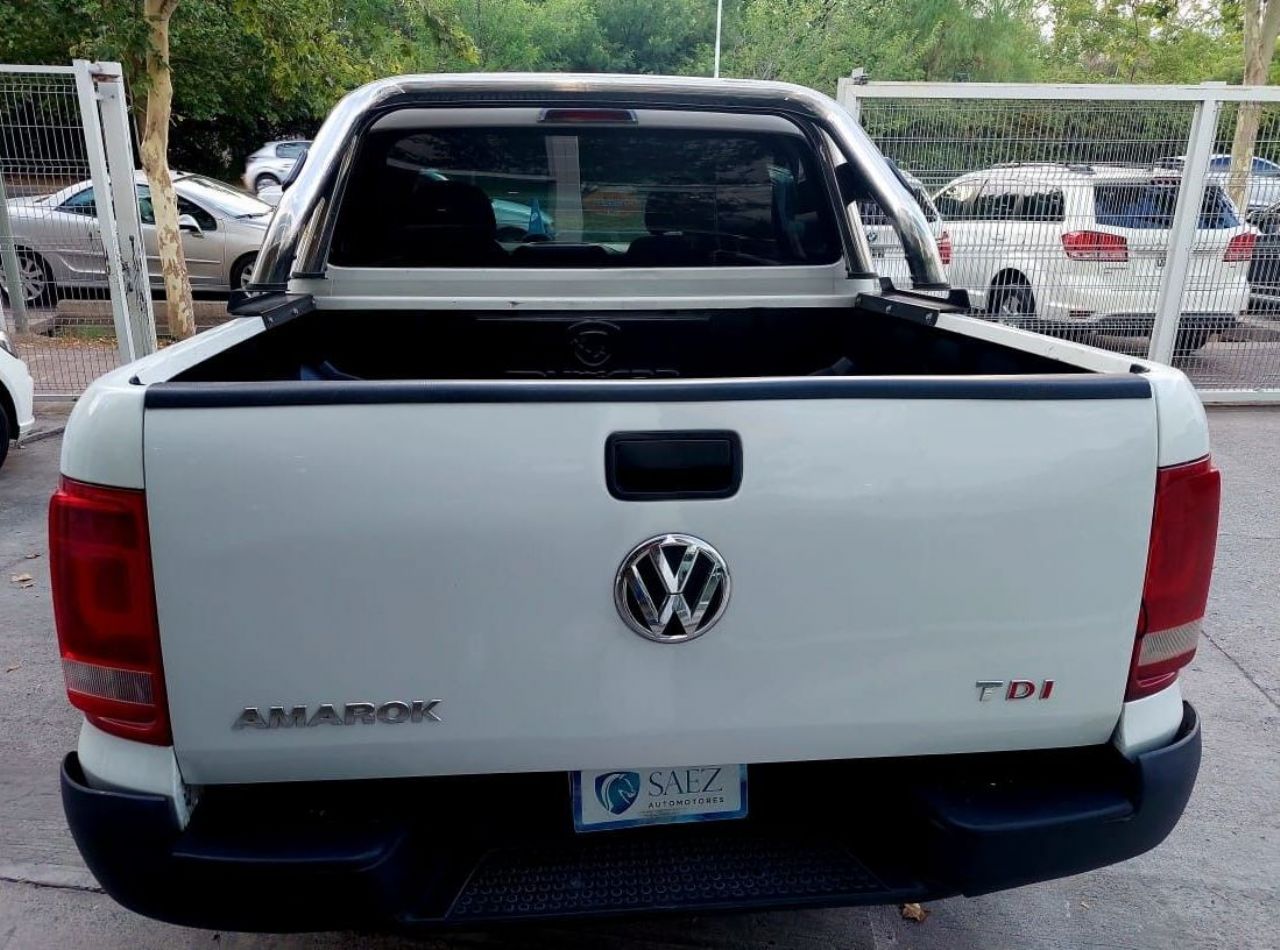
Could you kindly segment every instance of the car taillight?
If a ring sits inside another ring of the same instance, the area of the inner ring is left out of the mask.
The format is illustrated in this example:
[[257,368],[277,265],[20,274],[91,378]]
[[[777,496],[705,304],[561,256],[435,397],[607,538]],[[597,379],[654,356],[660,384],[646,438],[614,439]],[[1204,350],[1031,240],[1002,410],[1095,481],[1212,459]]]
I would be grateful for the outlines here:
[[1223,262],[1242,262],[1251,260],[1254,252],[1256,241],[1256,235],[1250,232],[1238,235],[1232,238],[1229,243],[1223,258]]
[[1187,464],[1162,468],[1158,472],[1147,568],[1126,700],[1136,699],[1153,694],[1171,684],[1195,654],[1207,602],[1215,551],[1220,499],[1220,475],[1208,456]]
[[1062,234],[1061,239],[1066,255],[1073,260],[1115,262],[1124,262],[1128,260],[1127,240],[1122,236],[1101,232],[1082,230]]
[[942,265],[950,265],[952,258],[952,243],[948,233],[944,231],[938,239],[937,245]]
[[98,728],[121,737],[156,744],[170,744],[171,736],[166,703],[144,492],[137,490],[103,487],[63,478],[50,503],[49,526],[51,582],[57,634],[69,700]]

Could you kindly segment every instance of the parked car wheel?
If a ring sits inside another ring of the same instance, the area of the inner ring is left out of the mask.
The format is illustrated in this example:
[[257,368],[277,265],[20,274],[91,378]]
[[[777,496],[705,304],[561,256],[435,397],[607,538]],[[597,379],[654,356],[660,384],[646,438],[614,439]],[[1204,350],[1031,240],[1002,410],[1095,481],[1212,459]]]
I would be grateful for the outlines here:
[[229,284],[232,290],[242,289],[251,281],[253,271],[256,261],[256,254],[246,254],[237,259],[231,269],[229,277]]
[[1020,326],[1024,325],[1034,319],[1036,315],[1035,299],[1031,289],[1020,274],[998,276],[990,291],[987,310],[990,317],[1002,323]]
[[10,439],[12,438],[13,428],[8,417],[4,404],[0,400],[0,468],[2,468],[9,450]]
[[[30,250],[18,250],[17,255],[24,302],[29,306],[39,306],[56,303],[56,288],[48,265],[39,254]],[[11,294],[4,268],[0,266],[0,290],[7,301]]]
[[281,183],[279,179],[274,175],[265,173],[258,176],[254,182],[254,187],[255,193],[259,194],[268,188],[275,187],[280,187]]

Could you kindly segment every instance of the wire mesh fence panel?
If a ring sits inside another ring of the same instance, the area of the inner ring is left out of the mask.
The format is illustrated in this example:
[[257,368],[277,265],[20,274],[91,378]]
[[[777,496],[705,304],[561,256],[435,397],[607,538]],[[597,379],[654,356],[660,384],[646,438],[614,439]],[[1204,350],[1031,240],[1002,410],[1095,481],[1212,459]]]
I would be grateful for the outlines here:
[[869,99],[861,103],[861,121],[887,156],[929,188],[949,244],[951,283],[968,291],[978,316],[1123,352],[1145,355],[1154,321],[1160,272],[1168,252],[1172,214],[1178,186],[1175,174],[1161,167],[1185,151],[1193,108],[1185,103],[1143,103],[926,99],[892,100]]
[[107,279],[107,257],[99,231],[76,80],[70,68],[38,72],[0,67],[0,180],[3,184],[4,213],[0,215],[0,259],[0,285],[5,325],[17,355],[26,362],[35,381],[37,396],[77,396],[93,379],[118,365],[119,360]]
[[[1236,239],[1235,268],[1244,269],[1249,293],[1236,321],[1195,351],[1185,346],[1175,350],[1175,361],[1203,390],[1280,390],[1280,105],[1255,103],[1224,103],[1216,120],[1213,152],[1206,166],[1206,189],[1221,189],[1231,198],[1248,228]],[[1223,282],[1199,281],[1195,291],[1225,306],[1236,301],[1236,287]],[[1257,134],[1250,154],[1242,151],[1233,164],[1233,144],[1241,119],[1247,126],[1256,122]]]
[[[969,292],[976,316],[1133,355],[1152,355],[1161,285],[1179,286],[1171,359],[1204,390],[1280,390],[1280,105],[1252,104],[1259,131],[1251,154],[1231,167],[1237,117],[1251,105],[1219,101],[1213,88],[1163,97],[1160,87],[1131,87],[1122,98],[1072,99],[1070,88],[984,98],[981,89],[937,86],[908,97],[855,87],[845,98],[882,151],[903,170],[935,225],[951,283]],[[1197,109],[1209,116],[1211,140],[1194,170],[1187,167],[1189,143],[1195,142]],[[888,277],[906,276],[900,250],[892,239],[872,242]],[[1175,216],[1184,178],[1204,184],[1177,231]],[[1169,259],[1175,245],[1185,250],[1185,265],[1171,281]]]

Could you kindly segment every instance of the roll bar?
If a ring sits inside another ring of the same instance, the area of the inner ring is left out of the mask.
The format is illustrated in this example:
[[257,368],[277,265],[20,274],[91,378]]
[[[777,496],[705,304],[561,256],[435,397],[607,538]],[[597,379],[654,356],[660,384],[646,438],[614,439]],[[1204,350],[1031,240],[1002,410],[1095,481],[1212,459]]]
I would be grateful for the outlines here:
[[[815,125],[827,134],[860,177],[900,236],[915,289],[946,289],[945,273],[927,219],[865,132],[845,109],[821,93],[798,85],[750,80],[718,80],[684,77],[495,73],[410,75],[379,80],[354,90],[338,103],[320,129],[290,187],[283,194],[259,253],[249,291],[284,291],[291,276],[318,276],[323,273],[335,218],[334,214],[363,133],[380,117],[392,111],[412,107],[481,107],[555,104],[778,114]],[[872,271],[865,239],[859,235],[849,250],[854,270]]]

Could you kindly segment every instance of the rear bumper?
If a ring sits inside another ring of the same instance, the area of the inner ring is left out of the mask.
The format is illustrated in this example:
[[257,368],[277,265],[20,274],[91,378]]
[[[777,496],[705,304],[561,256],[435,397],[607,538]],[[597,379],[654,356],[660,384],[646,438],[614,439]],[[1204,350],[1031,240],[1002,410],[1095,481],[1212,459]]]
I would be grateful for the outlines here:
[[[1046,279],[1037,298],[1044,319],[1078,322],[1154,320],[1159,286],[1153,281],[1147,289],[1136,289],[1129,280],[1118,277],[1114,283],[1082,273]],[[1184,319],[1194,314],[1207,319],[1233,318],[1248,307],[1250,288],[1244,270],[1215,277],[1189,277],[1180,301]],[[1072,316],[1072,312],[1089,316]],[[1033,291],[1038,282],[1032,280]]]
[[180,924],[235,930],[310,930],[352,927],[468,926],[510,919],[880,903],[985,893],[1089,870],[1140,854],[1160,843],[1182,815],[1200,762],[1200,723],[1192,706],[1184,705],[1183,721],[1172,743],[1128,761],[1110,747],[1005,754],[751,766],[749,818],[741,821],[663,826],[577,835],[572,828],[566,775],[555,773],[353,783],[307,783],[208,789],[184,831],[178,827],[169,798],[89,788],[74,753],[62,763],[62,797],[73,836],[91,870],[111,897],[139,913]]
[[[1065,326],[1083,326],[1106,335],[1123,336],[1147,336],[1152,333],[1155,322],[1155,313],[1100,312],[1092,312],[1086,318],[1070,317],[1064,320]],[[1216,332],[1235,328],[1239,324],[1238,311],[1226,312],[1213,312],[1190,311],[1180,314],[1179,331],[1193,331]]]

